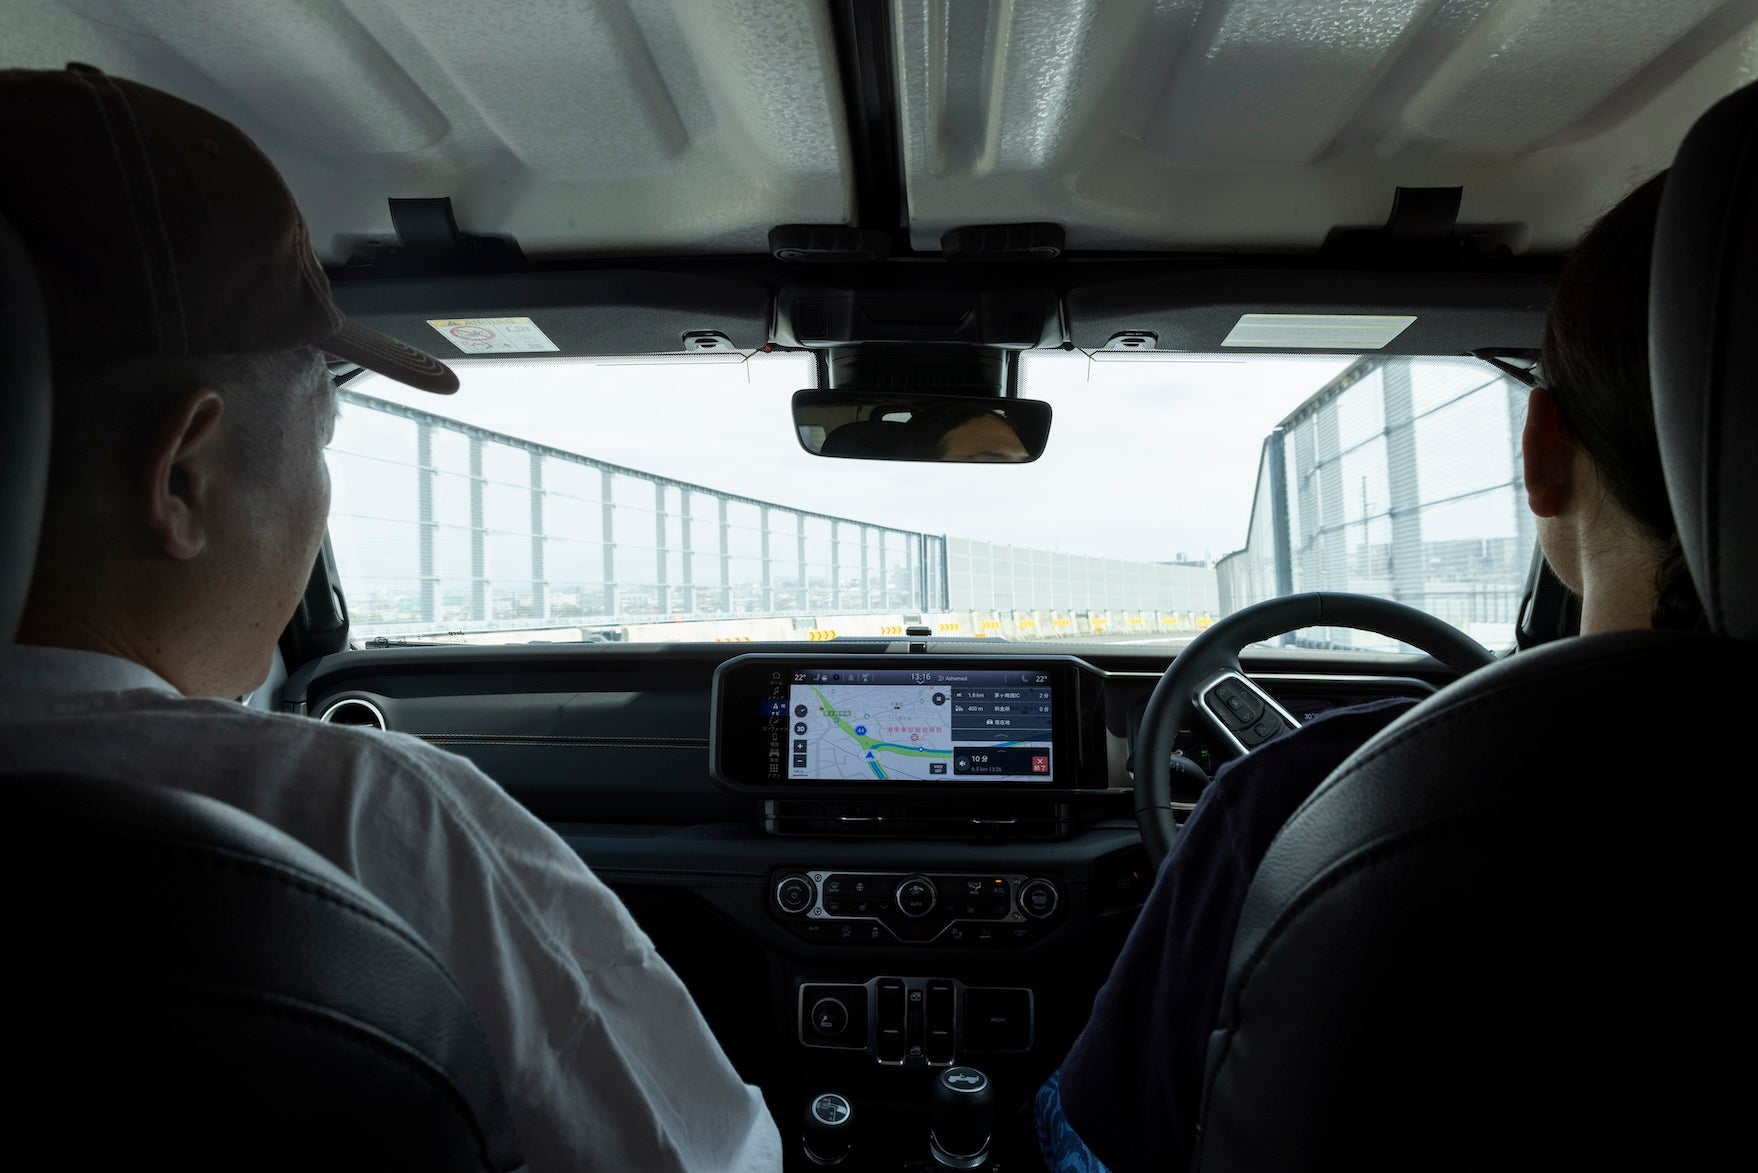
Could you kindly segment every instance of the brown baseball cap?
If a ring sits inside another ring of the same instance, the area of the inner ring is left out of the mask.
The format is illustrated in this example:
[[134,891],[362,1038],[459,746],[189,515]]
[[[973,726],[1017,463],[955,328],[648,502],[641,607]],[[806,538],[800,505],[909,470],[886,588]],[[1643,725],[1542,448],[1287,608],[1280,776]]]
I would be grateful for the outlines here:
[[413,387],[442,394],[457,391],[457,374],[428,354],[350,321],[337,308],[301,215],[282,177],[264,153],[234,124],[165,92],[78,63],[61,70],[0,70],[0,139],[11,162],[0,173],[0,210],[26,243],[42,287],[54,354],[103,358],[272,352],[308,345]]

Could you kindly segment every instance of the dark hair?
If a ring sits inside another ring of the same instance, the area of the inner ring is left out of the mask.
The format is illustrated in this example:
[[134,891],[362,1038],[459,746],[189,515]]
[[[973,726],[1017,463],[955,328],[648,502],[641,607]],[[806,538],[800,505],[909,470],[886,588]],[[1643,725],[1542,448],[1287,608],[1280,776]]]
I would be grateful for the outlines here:
[[1570,431],[1590,457],[1601,482],[1622,509],[1667,550],[1657,574],[1657,595],[1650,619],[1655,628],[1696,629],[1704,626],[1704,613],[1686,566],[1663,476],[1649,375],[1648,320],[1650,257],[1665,171],[1634,189],[1592,226],[1572,251],[1561,272],[1550,303],[1539,371]]

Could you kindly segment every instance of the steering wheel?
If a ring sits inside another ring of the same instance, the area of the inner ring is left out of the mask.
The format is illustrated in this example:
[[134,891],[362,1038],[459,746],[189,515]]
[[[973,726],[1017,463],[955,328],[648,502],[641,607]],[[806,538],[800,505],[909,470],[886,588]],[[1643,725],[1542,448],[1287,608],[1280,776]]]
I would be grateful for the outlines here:
[[1280,597],[1248,606],[1211,625],[1179,651],[1150,696],[1134,745],[1134,806],[1142,838],[1155,874],[1178,833],[1171,805],[1171,779],[1174,769],[1203,786],[1209,781],[1201,766],[1172,752],[1178,730],[1189,727],[1195,709],[1237,757],[1300,726],[1298,722],[1243,673],[1237,656],[1243,647],[1307,627],[1324,626],[1346,627],[1393,637],[1432,656],[1461,675],[1495,661],[1492,653],[1454,626],[1411,606],[1368,595],[1313,592]]

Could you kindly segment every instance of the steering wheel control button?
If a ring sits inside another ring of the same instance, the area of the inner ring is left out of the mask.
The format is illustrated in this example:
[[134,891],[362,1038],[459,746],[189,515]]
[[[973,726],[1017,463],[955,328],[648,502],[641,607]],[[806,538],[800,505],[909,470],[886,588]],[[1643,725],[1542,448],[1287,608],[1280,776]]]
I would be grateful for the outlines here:
[[1242,745],[1249,749],[1254,748],[1288,731],[1288,727],[1278,713],[1266,710],[1257,721],[1250,727],[1234,730],[1234,734]]
[[809,909],[814,902],[815,892],[809,879],[800,875],[790,875],[783,878],[775,888],[776,903],[785,914],[796,915]]
[[818,1034],[826,1038],[837,1038],[846,1031],[849,1023],[849,1013],[847,1007],[838,998],[826,997],[815,1001],[811,1011],[812,1026]]
[[[1215,685],[1211,692],[1211,707],[1229,726],[1237,729],[1254,725],[1263,717],[1265,709],[1263,703],[1252,690],[1233,680],[1223,680]],[[1214,701],[1220,701],[1220,708],[1215,706]]]
[[895,902],[900,912],[907,917],[918,918],[925,916],[933,910],[938,900],[938,894],[933,884],[926,876],[912,875],[906,877],[898,884],[895,894]]
[[1019,899],[1022,910],[1028,915],[1038,919],[1047,918],[1055,912],[1059,902],[1059,895],[1054,885],[1047,880],[1039,878],[1028,881],[1020,890]]

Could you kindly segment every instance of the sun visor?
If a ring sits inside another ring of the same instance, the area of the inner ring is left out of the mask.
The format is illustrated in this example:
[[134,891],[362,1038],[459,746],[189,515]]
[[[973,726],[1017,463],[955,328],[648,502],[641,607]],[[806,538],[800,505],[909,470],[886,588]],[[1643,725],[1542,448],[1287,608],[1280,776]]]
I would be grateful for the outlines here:
[[735,350],[754,350],[768,343],[772,295],[760,281],[689,275],[663,271],[603,269],[590,271],[350,280],[342,274],[333,281],[335,301],[351,319],[441,358],[625,355],[679,352],[686,349],[684,335],[712,332],[724,335]]
[[1064,301],[1071,339],[1080,349],[1103,349],[1120,334],[1152,335],[1158,350],[1204,352],[1261,350],[1288,353],[1374,350],[1386,354],[1455,355],[1478,349],[1527,349],[1541,346],[1548,293],[1546,278],[1534,273],[1482,274],[1393,273],[1357,271],[1215,270],[1073,287]]

